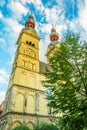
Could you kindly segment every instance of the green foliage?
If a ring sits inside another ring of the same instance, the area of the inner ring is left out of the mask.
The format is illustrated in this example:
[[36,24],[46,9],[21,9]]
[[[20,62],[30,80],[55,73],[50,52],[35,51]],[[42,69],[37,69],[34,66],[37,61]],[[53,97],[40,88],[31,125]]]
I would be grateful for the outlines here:
[[58,130],[58,129],[55,125],[46,123],[44,122],[39,122],[41,123],[38,122],[35,126],[34,130]]
[[22,125],[16,127],[12,130],[31,130],[27,127],[28,126]]
[[[87,119],[86,121],[80,116],[76,117],[72,115],[67,116],[69,115],[67,115],[62,117],[58,120],[58,121],[56,125],[57,125],[59,130],[87,130],[87,124],[86,126],[87,123]],[[85,124],[85,125],[84,126],[84,124]]]
[[[47,97],[49,101],[49,106],[53,108],[54,108],[54,113],[62,112],[63,113],[63,117],[60,119],[66,124],[67,128],[63,127],[63,129],[64,130],[81,130],[86,127],[87,127],[87,43],[84,41],[82,44],[79,40],[79,37],[80,36],[72,34],[74,35],[67,35],[61,42],[61,47],[55,50],[55,51],[52,57],[50,58],[49,59],[51,65],[54,71],[49,73],[45,73],[47,81],[43,81],[44,86],[51,92]],[[61,125],[63,126],[63,124]]]

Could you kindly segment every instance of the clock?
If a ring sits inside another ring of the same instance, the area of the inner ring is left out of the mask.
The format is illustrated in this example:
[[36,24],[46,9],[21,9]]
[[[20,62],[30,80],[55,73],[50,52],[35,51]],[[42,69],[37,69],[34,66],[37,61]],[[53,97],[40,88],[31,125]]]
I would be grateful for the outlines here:
[[25,54],[31,56],[31,57],[35,57],[35,52],[31,49],[25,49]]

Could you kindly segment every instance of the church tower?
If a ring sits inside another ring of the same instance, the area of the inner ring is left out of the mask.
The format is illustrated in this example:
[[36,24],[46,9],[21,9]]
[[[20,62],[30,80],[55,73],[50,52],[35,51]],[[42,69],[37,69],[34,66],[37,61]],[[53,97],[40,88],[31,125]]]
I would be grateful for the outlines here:
[[50,64],[49,61],[49,59],[52,55],[56,48],[60,47],[60,43],[58,42],[59,38],[59,36],[55,29],[53,25],[52,26],[50,37],[50,41],[51,41],[49,45],[48,46],[46,54],[47,59],[47,63]]
[[[37,120],[49,120],[48,110],[46,97],[45,96],[45,89],[42,85],[41,82],[44,78],[43,72],[47,70],[45,70],[48,66],[44,63],[39,61],[39,44],[40,38],[36,32],[35,27],[35,23],[34,18],[32,14],[30,14],[29,18],[26,20],[25,25],[20,34],[17,41],[17,47],[11,73],[10,77],[7,91],[4,105],[4,109],[0,120],[0,129],[3,130],[11,130],[18,125],[20,125],[24,124],[28,126],[33,129],[34,125]],[[55,30],[52,29],[51,34],[52,36],[55,32],[56,34]],[[51,41],[54,42],[54,39],[51,35]],[[58,35],[54,38],[58,39]],[[49,49],[47,55],[49,54],[50,48]]]

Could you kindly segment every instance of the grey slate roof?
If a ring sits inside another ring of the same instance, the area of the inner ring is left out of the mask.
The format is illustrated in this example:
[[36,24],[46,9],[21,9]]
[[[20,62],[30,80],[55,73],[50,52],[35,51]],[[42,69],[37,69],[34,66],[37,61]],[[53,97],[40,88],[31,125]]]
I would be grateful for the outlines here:
[[39,63],[39,69],[40,67],[39,72],[43,74],[48,72],[52,72],[53,70],[51,66],[41,61]]

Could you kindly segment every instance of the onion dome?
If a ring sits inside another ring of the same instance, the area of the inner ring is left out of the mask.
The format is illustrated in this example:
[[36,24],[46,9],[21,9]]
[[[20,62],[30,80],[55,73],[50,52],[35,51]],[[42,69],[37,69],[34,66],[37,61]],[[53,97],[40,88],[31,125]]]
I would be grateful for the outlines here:
[[59,37],[58,34],[53,26],[52,27],[50,36],[50,40],[53,41],[58,41]]
[[28,27],[29,29],[29,27],[34,29],[35,27],[35,23],[34,18],[32,14],[32,12],[28,18],[25,23],[25,27]]

